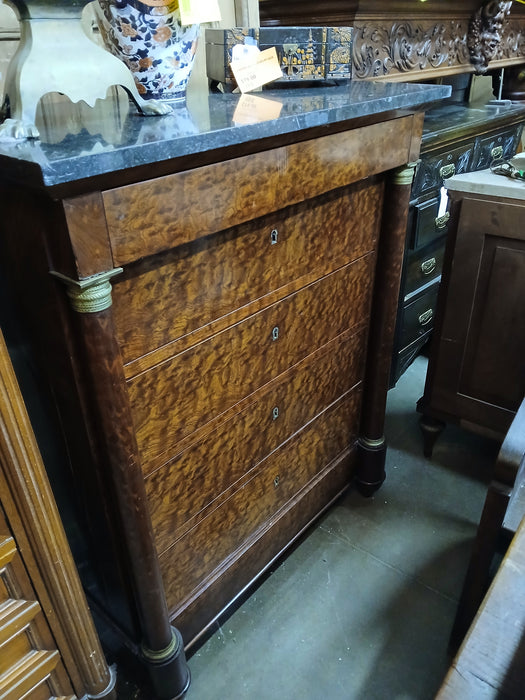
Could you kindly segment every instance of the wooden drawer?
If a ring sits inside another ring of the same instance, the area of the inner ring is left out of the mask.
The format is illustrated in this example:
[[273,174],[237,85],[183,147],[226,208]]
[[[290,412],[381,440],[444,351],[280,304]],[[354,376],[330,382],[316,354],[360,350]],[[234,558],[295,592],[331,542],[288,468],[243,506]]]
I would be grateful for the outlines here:
[[522,125],[515,125],[515,126],[500,132],[493,133],[476,139],[474,154],[473,159],[472,170],[487,169],[494,160],[511,158],[515,153],[520,134],[522,129]]
[[262,386],[349,328],[365,321],[369,313],[376,255],[368,255],[327,276],[292,295],[142,374],[127,381],[136,433],[143,463],[148,470],[165,462],[173,453],[173,447],[183,438],[221,414],[226,420],[228,410]]
[[355,441],[359,422],[360,391],[354,391],[344,397],[296,435],[280,449],[275,451],[255,469],[250,479],[218,508],[213,511],[159,557],[169,609],[181,607],[189,597],[193,596],[223,569],[230,565],[268,523],[277,518],[319,472]]
[[410,159],[413,117],[406,116],[381,124],[375,124],[232,159],[103,192],[103,199],[114,264],[122,265],[245,222],[404,164]]
[[471,168],[471,164],[474,148],[474,141],[469,140],[460,144],[452,149],[443,150],[426,153],[421,155],[421,160],[416,173],[412,189],[412,197],[415,198],[433,189],[437,194],[446,179],[454,174],[466,172]]
[[[155,471],[146,481],[146,485],[157,550],[162,553],[189,528],[230,495],[232,488],[237,489],[255,467],[273,451],[322,411],[362,380],[364,369],[366,334],[363,328],[357,333],[348,331],[288,371],[284,377],[273,381],[244,410],[186,449],[168,464]],[[174,507],[174,501],[184,507]]]
[[416,339],[427,334],[432,330],[437,298],[439,284],[435,283],[432,287],[409,303],[404,306],[403,313],[403,318],[401,336],[400,347],[404,348],[410,344]]
[[[317,200],[305,202],[229,230],[202,239],[129,267],[122,276],[116,279],[113,290],[113,314],[125,362],[129,362],[211,323],[214,333],[247,313],[246,305],[277,290],[280,297],[360,257],[375,248],[381,208],[382,184],[360,184],[328,193]],[[228,316],[240,307],[234,318]],[[137,363],[129,371],[136,371]]]
[[420,250],[412,251],[408,251],[406,261],[406,272],[404,280],[404,301],[421,287],[439,278],[441,274],[445,248],[445,238],[441,237]]
[[443,215],[438,217],[439,205],[440,200],[439,197],[434,197],[414,205],[413,228],[411,239],[411,246],[414,250],[420,248],[447,234],[449,216],[448,212]]

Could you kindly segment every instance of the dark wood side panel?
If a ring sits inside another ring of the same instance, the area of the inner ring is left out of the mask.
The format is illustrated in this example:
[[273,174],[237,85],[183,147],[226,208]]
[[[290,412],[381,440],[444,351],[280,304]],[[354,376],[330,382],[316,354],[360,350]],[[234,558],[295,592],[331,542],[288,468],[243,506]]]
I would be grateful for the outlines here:
[[235,159],[104,192],[103,196],[115,265],[122,265],[233,226],[406,163],[411,151],[413,116],[407,116],[392,120]]
[[495,404],[514,412],[525,394],[525,360],[523,353],[525,342],[525,240],[519,242],[512,248],[508,247],[508,241],[491,237],[485,240],[474,306],[475,312],[471,320],[470,330],[463,363],[464,371],[461,378],[459,390],[463,394],[478,396],[480,400]]
[[279,298],[374,249],[377,240],[382,191],[382,183],[361,183],[329,193],[318,200],[305,202],[256,220],[202,239],[129,267],[113,284],[113,308],[117,332],[126,363],[206,325],[209,333],[218,331],[247,313],[246,304],[279,290]]
[[[443,320],[434,350],[436,359],[428,388],[432,411],[453,415],[501,434],[505,432],[525,390],[525,367],[519,349],[525,346],[525,320],[522,313],[525,269],[525,234],[522,224],[525,214],[525,206],[515,201],[501,200],[495,201],[465,196],[456,211],[459,216],[452,268],[447,288],[443,290]],[[504,392],[509,390],[511,394],[506,397]]]
[[237,491],[219,508],[215,510],[160,557],[161,566],[169,608],[186,602],[206,580],[215,577],[217,567],[227,566],[251,537],[271,519],[276,519],[280,509],[286,506],[327,465],[352,444],[357,435],[360,392],[352,392],[331,407],[284,446],[270,455],[258,468],[250,481]]
[[[362,379],[366,346],[365,334],[363,330],[357,333],[347,332],[287,372],[284,377],[268,384],[244,410],[186,449],[168,464],[155,471],[146,481],[146,486],[158,552],[162,553],[186,530],[202,518],[228,496],[232,488],[238,488],[249,472],[269,454],[323,410]],[[184,509],[174,507],[174,503],[184,503]]]
[[148,470],[164,461],[178,441],[209,421],[223,414],[235,404],[345,330],[365,320],[369,313],[375,256],[370,254],[293,295],[162,364],[127,382],[141,460]]

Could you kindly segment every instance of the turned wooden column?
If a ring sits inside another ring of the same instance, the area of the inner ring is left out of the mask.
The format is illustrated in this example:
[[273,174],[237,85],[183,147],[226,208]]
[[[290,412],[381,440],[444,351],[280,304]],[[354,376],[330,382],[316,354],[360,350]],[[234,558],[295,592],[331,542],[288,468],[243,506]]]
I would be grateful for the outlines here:
[[3,337],[0,331],[0,467],[4,475],[11,500],[15,505],[23,532],[18,532],[21,549],[27,541],[28,548],[25,564],[31,574],[30,558],[36,562],[38,575],[32,575],[32,582],[50,626],[78,697],[116,699],[114,673],[108,666],[97,635],[36,441]]
[[141,648],[142,657],[149,671],[154,689],[159,698],[173,699],[184,696],[190,682],[189,670],[186,663],[182,638],[178,630],[170,625],[168,612],[150,517],[123,369],[123,362],[114,331],[110,278],[121,272],[119,268],[79,281],[56,275],[65,283],[72,308],[77,314],[90,385],[101,444],[102,466],[117,506],[119,525],[132,578],[131,582],[142,635]]
[[411,189],[416,163],[409,164],[392,172],[386,180],[381,230],[378,252],[368,348],[361,428],[359,442],[359,464],[356,479],[357,486],[364,495],[371,495],[380,487],[385,478],[386,443],[384,433],[385,412],[394,337],[408,213]]

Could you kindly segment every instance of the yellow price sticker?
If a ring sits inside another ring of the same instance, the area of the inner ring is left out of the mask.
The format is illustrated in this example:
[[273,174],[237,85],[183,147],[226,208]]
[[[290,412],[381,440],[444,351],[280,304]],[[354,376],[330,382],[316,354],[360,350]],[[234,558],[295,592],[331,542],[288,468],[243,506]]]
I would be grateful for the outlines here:
[[179,7],[182,25],[197,24],[208,22],[221,21],[221,15],[218,0],[179,0]]

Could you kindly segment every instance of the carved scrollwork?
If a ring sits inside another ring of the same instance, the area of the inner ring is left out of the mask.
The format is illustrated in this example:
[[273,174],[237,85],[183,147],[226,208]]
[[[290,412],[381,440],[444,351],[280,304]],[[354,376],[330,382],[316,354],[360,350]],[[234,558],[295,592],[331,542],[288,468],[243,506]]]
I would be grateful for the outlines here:
[[503,37],[504,24],[511,10],[512,0],[486,0],[473,16],[470,21],[467,42],[471,62],[479,75],[487,72],[489,62],[496,56]]
[[390,26],[362,25],[356,24],[354,31],[353,58],[354,76],[360,78],[380,77],[394,73],[407,73],[417,70],[429,70],[469,63],[469,56],[466,46],[467,25],[463,22],[451,20],[432,25],[426,25],[409,21],[393,22]]

